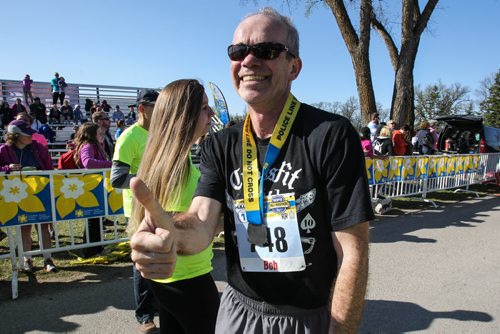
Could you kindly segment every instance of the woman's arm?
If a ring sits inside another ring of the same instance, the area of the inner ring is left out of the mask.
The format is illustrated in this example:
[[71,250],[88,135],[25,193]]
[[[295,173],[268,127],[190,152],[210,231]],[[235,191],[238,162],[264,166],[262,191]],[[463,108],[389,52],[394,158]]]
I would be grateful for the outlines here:
[[99,159],[99,154],[95,149],[94,145],[90,144],[86,144],[81,147],[80,152],[80,160],[81,166],[88,169],[107,168],[111,167],[112,163],[111,161],[103,160]]

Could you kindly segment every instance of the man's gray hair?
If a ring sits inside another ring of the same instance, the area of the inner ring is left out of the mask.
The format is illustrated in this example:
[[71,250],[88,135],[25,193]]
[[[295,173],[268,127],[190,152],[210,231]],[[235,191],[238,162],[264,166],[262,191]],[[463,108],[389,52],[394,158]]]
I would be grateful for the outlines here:
[[290,17],[282,15],[274,9],[270,7],[265,7],[258,11],[248,14],[244,19],[254,16],[259,15],[264,15],[270,18],[280,22],[286,26],[287,32],[287,46],[290,53],[299,58],[299,34]]

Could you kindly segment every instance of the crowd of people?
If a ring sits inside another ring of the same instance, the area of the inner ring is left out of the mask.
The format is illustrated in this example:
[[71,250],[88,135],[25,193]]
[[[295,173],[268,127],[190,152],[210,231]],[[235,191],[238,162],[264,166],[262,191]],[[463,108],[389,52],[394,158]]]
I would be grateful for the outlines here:
[[79,104],[70,105],[69,101],[66,97],[65,89],[68,86],[64,78],[56,72],[50,82],[52,93],[52,105],[48,107],[43,103],[39,97],[33,97],[32,87],[33,81],[28,73],[22,81],[22,93],[24,97],[24,103],[21,98],[17,98],[11,106],[5,99],[0,104],[0,128],[5,129],[11,121],[13,121],[20,112],[27,112],[35,121],[37,132],[42,124],[61,125],[78,125],[89,121],[95,112],[104,111],[112,117],[113,122],[117,123],[122,120],[127,127],[135,123],[136,119],[135,104],[129,105],[129,111],[126,116],[121,110],[119,105],[116,105],[114,111],[106,100],[98,101],[97,102],[87,98],[83,110]]
[[426,155],[430,155],[435,154],[438,150],[438,144],[439,136],[435,127],[437,121],[422,121],[419,125],[417,131],[412,131],[409,124],[399,126],[394,120],[390,120],[386,123],[380,122],[380,117],[378,113],[371,114],[371,121],[364,127],[360,131],[360,137],[363,150],[365,157],[377,157],[402,156],[415,154]]

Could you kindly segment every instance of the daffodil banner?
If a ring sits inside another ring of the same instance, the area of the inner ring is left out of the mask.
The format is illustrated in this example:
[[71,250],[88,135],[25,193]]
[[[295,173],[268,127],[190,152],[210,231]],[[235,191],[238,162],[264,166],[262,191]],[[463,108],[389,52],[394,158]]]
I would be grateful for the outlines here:
[[[96,217],[123,214],[123,204],[121,190],[112,188],[109,180],[110,176],[109,168],[101,170],[83,170],[73,173],[66,171],[46,171],[6,174],[0,173],[0,227]],[[393,182],[450,176],[474,173],[482,170],[480,155],[463,155],[458,156],[423,156],[391,157],[387,159],[374,159],[366,158],[365,164],[369,185],[373,185]]]
[[474,173],[480,168],[480,155],[466,155],[464,156],[423,156],[389,157],[385,159],[375,158],[365,158],[365,164],[369,185],[409,180],[419,180],[423,179]]
[[0,177],[0,226],[8,226],[46,222],[52,221],[52,211],[49,181],[50,175],[22,176],[16,173],[12,174]]
[[44,174],[37,172],[32,172],[27,175],[21,175],[13,173],[8,175],[0,174],[0,226],[9,226],[67,220],[123,214],[123,204],[121,191],[113,188],[109,183],[109,170],[100,172],[72,173],[55,171]]

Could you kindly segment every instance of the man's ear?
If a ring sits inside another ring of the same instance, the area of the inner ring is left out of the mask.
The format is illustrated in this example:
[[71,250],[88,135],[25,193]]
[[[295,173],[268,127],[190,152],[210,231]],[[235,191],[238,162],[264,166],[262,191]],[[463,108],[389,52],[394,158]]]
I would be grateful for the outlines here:
[[290,75],[292,81],[296,79],[300,73],[300,72],[302,68],[302,62],[300,58],[298,56],[297,58],[293,58],[292,61]]
[[142,113],[144,113],[144,106],[141,104],[140,103],[137,107],[137,110]]

